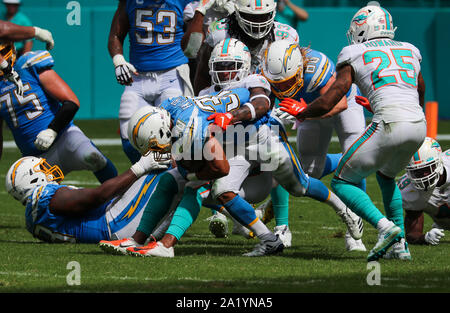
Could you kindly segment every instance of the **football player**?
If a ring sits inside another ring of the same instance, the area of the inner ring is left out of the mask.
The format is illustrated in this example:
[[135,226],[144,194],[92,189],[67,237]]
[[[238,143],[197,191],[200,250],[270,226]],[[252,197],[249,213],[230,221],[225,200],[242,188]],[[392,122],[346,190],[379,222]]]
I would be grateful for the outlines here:
[[[274,0],[236,0],[234,4],[234,13],[223,19],[211,24],[209,31],[205,40],[201,47],[197,57],[198,61],[194,86],[195,95],[203,89],[212,85],[211,78],[207,73],[209,72],[208,61],[215,46],[225,38],[235,38],[241,41],[249,48],[251,56],[251,62],[250,73],[260,73],[261,66],[264,52],[270,43],[279,40],[288,40],[294,42],[299,42],[299,36],[296,30],[288,25],[274,21],[276,13],[276,4]],[[288,223],[289,201],[289,194],[280,184],[272,190],[271,196],[276,223],[281,228],[276,230],[280,235],[283,231],[287,233],[287,236],[292,236],[285,227]]]
[[[373,115],[372,122],[365,131],[350,147],[343,155],[336,170],[331,186],[336,193],[351,209],[378,230],[378,241],[368,254],[367,261],[373,261],[382,257],[390,246],[400,241],[406,260],[411,257],[405,241],[402,201],[401,193],[395,181],[396,174],[403,170],[412,156],[422,144],[426,134],[426,123],[423,109],[425,86],[420,69],[421,56],[419,51],[413,44],[393,40],[395,33],[392,17],[386,9],[376,5],[370,5],[359,9],[352,19],[348,33],[350,45],[344,48],[338,56],[336,81],[330,86],[326,93],[307,105],[303,100],[286,99],[281,102],[282,109],[302,121],[306,118],[322,116],[334,108],[352,87],[352,82],[356,83],[362,92],[369,100]],[[368,195],[358,187],[362,180],[375,172],[381,190],[386,216],[375,206]]]
[[[265,54],[262,70],[262,74],[267,78],[271,85],[273,94],[281,101],[285,98],[299,99],[303,98],[306,102],[310,102],[326,92],[335,80],[335,64],[324,54],[310,48],[301,48],[298,43],[281,40],[272,43]],[[327,154],[328,149],[332,134],[335,129],[338,136],[342,151],[346,151],[350,146],[365,130],[365,119],[363,109],[355,100],[355,96],[361,95],[358,88],[355,84],[332,110],[321,117],[321,119],[307,120],[297,124],[297,146],[298,152],[301,157],[302,167],[309,176],[319,179],[334,171],[342,154]],[[360,239],[356,241],[347,232],[346,237],[346,246],[348,250],[359,250],[365,251],[364,245]],[[277,109],[276,111],[291,116]]]
[[[187,3],[193,0],[186,0],[179,1],[171,0],[160,0],[156,1],[148,0],[137,1],[133,0],[120,0],[111,25],[108,43],[108,49],[112,58],[118,83],[125,86],[121,99],[119,112],[120,128],[120,133],[122,140],[123,150],[133,164],[139,159],[140,155],[130,144],[127,135],[128,122],[133,113],[143,106],[149,105],[158,106],[166,99],[182,95],[193,95],[189,74],[188,59],[184,54],[180,44],[183,34],[183,11]],[[130,42],[130,62],[126,61],[123,55],[123,44],[127,34]]]
[[[0,126],[5,121],[12,132],[15,141],[23,156],[37,156],[46,158],[50,164],[58,165],[65,175],[74,170],[90,170],[101,183],[117,175],[117,170],[111,161],[101,153],[98,149],[72,121],[80,105],[79,100],[64,80],[53,70],[54,60],[50,53],[46,50],[29,52],[20,57],[15,65],[15,58],[14,45],[10,43],[0,47],[4,57],[15,67],[24,84],[24,96],[18,94],[14,85],[7,81],[0,81],[1,92],[0,97],[3,104],[0,110]],[[3,146],[3,137],[0,132],[0,142]]]
[[64,177],[60,168],[56,165],[50,165],[44,158],[28,156],[21,158],[12,165],[6,175],[6,188],[8,193],[25,206],[26,228],[35,237],[43,241],[53,243],[67,242],[72,243],[97,243],[101,240],[111,240],[130,236],[135,230],[145,207],[160,178],[162,170],[167,168],[167,162],[156,162],[151,155],[142,158],[126,172],[107,181],[95,188],[81,188],[60,184]]
[[[438,142],[432,138],[427,137],[418,151],[414,154],[406,168],[406,174],[399,179],[398,185],[402,195],[403,205],[405,212],[405,229],[407,242],[411,244],[421,244],[438,245],[441,239],[445,235],[443,230],[450,230],[450,204],[448,198],[450,190],[450,178],[448,174],[450,169],[450,150],[443,151]],[[386,257],[403,258],[402,249],[394,244],[391,250],[387,252]],[[433,221],[432,227],[429,231],[424,233],[424,213],[428,214]]]
[[[5,43],[9,42],[22,41],[28,39],[35,38],[39,40],[47,43],[46,49],[51,50],[54,46],[54,41],[51,33],[47,30],[36,27],[21,26],[10,22],[4,21],[0,21],[0,42]],[[6,79],[12,82],[16,85],[16,90],[19,95],[23,95],[23,84],[18,74],[13,67],[12,64],[8,63],[2,56],[0,56],[0,69],[3,74],[2,76]],[[0,51],[0,55],[4,53]]]

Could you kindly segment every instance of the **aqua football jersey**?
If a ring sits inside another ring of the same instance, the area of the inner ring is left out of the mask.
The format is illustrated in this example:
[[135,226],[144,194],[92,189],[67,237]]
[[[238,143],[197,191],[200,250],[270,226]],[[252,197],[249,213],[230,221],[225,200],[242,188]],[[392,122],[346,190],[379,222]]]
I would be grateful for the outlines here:
[[[41,72],[52,68],[54,64],[54,60],[48,51],[33,51],[25,54],[19,58],[14,67],[20,76],[25,88],[24,96],[17,95],[15,85],[11,82],[4,80],[0,81],[0,116],[6,123],[12,132],[15,141],[23,156],[29,155],[36,156],[43,153],[35,147],[34,142],[39,132],[47,128],[51,121],[53,120],[61,105],[58,101],[48,95],[41,86],[39,76]],[[67,127],[74,125],[71,121]]]

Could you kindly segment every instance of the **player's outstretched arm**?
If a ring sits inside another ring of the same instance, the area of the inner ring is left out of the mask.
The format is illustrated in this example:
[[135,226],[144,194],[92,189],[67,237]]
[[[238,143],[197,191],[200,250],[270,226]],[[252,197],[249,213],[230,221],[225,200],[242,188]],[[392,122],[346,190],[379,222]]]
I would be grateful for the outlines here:
[[0,21],[0,39],[10,41],[23,41],[29,39],[35,38],[39,40],[47,43],[46,49],[51,50],[54,46],[54,41],[52,35],[48,30],[37,27],[27,26],[21,26],[10,22],[4,21]]
[[208,61],[210,59],[211,53],[213,48],[208,45],[207,43],[203,42],[198,53],[197,58],[197,66],[194,79],[193,86],[195,95],[198,95],[200,91],[207,87],[211,86],[211,78],[209,74],[209,70]]
[[337,76],[335,81],[324,94],[312,102],[308,104],[307,108],[301,112],[297,115],[297,119],[303,119],[308,118],[319,117],[331,111],[339,102],[346,94],[351,87],[353,80],[353,68],[349,65],[344,65],[338,69]]
[[425,244],[425,234],[423,234],[424,216],[422,211],[417,211],[405,210],[405,216],[404,220],[405,228],[405,234],[407,242],[411,244]]
[[90,210],[94,209],[115,197],[125,192],[129,187],[133,183],[142,176],[152,171],[166,170],[169,165],[170,160],[159,162],[155,161],[152,154],[146,156],[142,156],[140,160],[134,164],[131,168],[122,174],[108,180],[103,183],[98,187],[94,188],[75,189],[69,188],[61,188],[57,190],[50,203],[49,209],[53,214],[67,216],[81,216]]

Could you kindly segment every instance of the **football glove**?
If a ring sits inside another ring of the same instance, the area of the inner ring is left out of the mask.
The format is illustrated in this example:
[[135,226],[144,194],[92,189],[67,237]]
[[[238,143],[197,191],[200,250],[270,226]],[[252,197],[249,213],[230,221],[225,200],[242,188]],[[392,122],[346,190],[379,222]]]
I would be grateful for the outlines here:
[[151,153],[146,156],[142,156],[139,161],[138,161],[130,167],[130,169],[136,176],[138,178],[147,173],[154,170],[163,170],[168,168],[171,162],[171,160],[164,160],[157,162],[154,158],[153,153]]
[[199,3],[198,8],[197,6],[196,11],[198,11],[202,14],[205,15],[207,10],[211,8],[214,5],[215,1],[216,0],[201,0]]
[[307,108],[307,104],[301,97],[300,101],[295,100],[290,98],[285,98],[280,102],[279,107],[280,105],[280,110],[286,112],[295,117]]
[[54,41],[51,32],[45,29],[42,29],[38,27],[34,27],[35,31],[35,38],[46,43],[46,49],[49,50],[53,49],[54,47]]
[[44,151],[48,150],[53,143],[57,136],[57,132],[50,128],[43,130],[37,135],[37,136],[34,142],[34,144],[38,150]]
[[373,113],[372,108],[371,110],[370,104],[367,98],[366,98],[362,96],[357,96],[359,95],[355,96],[355,101],[360,105],[367,109],[369,112]]
[[233,115],[231,113],[227,112],[228,113],[215,113],[211,115],[206,119],[209,120],[213,120],[214,118],[214,124],[219,126],[220,127],[225,131],[227,127],[227,126],[231,124],[231,120],[233,119]]
[[287,125],[291,124],[295,124],[296,120],[296,118],[290,114],[281,110],[280,108],[274,108],[273,110],[273,114],[279,119],[283,122],[283,124]]
[[133,81],[132,74],[137,75],[138,75],[136,68],[131,64],[127,62],[126,61],[122,54],[118,54],[113,57],[113,61],[115,68],[115,72],[116,78],[119,84],[128,86],[132,84]]
[[425,242],[431,245],[438,245],[440,241],[441,238],[445,236],[443,229],[436,228],[432,228],[430,231],[425,234]]
[[229,15],[233,14],[235,9],[234,6],[234,1],[228,0],[215,0],[215,4],[214,9],[215,11],[225,13],[225,12]]

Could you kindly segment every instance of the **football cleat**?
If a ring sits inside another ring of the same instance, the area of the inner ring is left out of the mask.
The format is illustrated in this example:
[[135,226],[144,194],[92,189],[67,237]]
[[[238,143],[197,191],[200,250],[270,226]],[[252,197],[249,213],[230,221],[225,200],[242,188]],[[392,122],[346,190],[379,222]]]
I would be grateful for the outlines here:
[[401,234],[402,230],[397,226],[391,222],[391,226],[387,230],[379,232],[378,236],[378,240],[375,246],[371,250],[367,258],[368,261],[375,261],[382,257],[393,244],[401,240],[400,232]]
[[206,219],[209,221],[209,229],[211,233],[215,235],[216,238],[226,238],[228,234],[228,221],[225,215],[219,212],[216,212],[210,217]]
[[349,232],[347,231],[345,235],[345,242],[346,250],[349,251],[367,251],[367,250],[361,239],[356,240],[352,238]]
[[259,218],[258,214],[260,214],[261,217],[260,218],[264,224],[266,224],[270,222],[274,217],[274,213],[273,209],[272,200],[269,200],[264,203],[258,206],[255,210],[256,213]]
[[347,207],[345,209],[337,212],[337,213],[341,218],[342,220],[347,226],[348,231],[352,237],[356,240],[360,239],[362,237],[363,233],[363,223],[362,219]]
[[267,240],[257,244],[252,251],[247,253],[243,254],[243,256],[252,257],[266,256],[271,255],[278,254],[282,252],[284,248],[284,246],[281,240],[277,235],[275,240]]
[[143,247],[137,248],[131,248],[127,249],[128,254],[135,256],[148,257],[160,257],[173,258],[174,256],[174,248],[172,247],[167,248],[159,241],[157,242],[152,242],[148,245]]
[[413,260],[412,259],[408,246],[408,244],[403,237],[399,242],[393,244],[391,249],[383,256],[383,258],[390,259],[411,260]]
[[134,247],[139,247],[144,245],[139,244],[132,238],[125,238],[123,239],[110,241],[104,240],[100,241],[99,244],[100,248],[104,251],[111,254],[127,254],[127,248]]
[[292,234],[290,230],[287,225],[279,225],[281,226],[276,226],[274,229],[274,234],[278,236],[283,243],[285,249],[286,248],[291,247],[292,243]]

